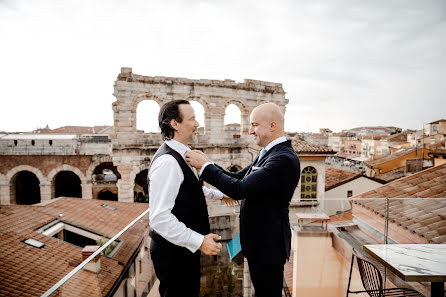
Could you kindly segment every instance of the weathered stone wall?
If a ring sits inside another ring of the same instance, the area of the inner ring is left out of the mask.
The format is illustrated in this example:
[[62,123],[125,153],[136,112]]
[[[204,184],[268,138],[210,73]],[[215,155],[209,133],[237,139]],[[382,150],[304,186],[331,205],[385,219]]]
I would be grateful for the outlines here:
[[20,135],[22,134],[11,134],[0,138],[0,155],[83,155],[106,154],[111,154],[111,142],[108,135],[84,135],[80,136],[72,135],[52,135],[30,134]]
[[83,156],[77,155],[0,155],[0,174],[3,175],[3,183],[0,179],[0,200],[1,204],[10,204],[12,197],[10,197],[11,187],[14,187],[13,181],[16,174],[22,171],[33,172],[39,181],[41,196],[41,201],[46,201],[54,198],[54,177],[61,171],[70,171],[77,175],[81,182],[82,194],[82,198],[88,199],[92,199],[92,190],[91,177],[87,179],[87,173],[93,161],[92,156],[84,155]]
[[[260,104],[267,102],[273,102],[279,105],[284,113],[287,102],[282,84],[246,79],[241,84],[231,80],[209,80],[203,79],[197,80],[182,78],[144,76],[132,73],[132,69],[123,67],[115,82],[113,95],[118,99],[112,104],[114,115],[114,132],[112,136],[113,152],[113,160],[122,176],[118,183],[120,201],[133,201],[133,177],[142,170],[147,168],[154,153],[161,144],[162,140],[159,134],[147,133],[142,133],[136,129],[136,117],[138,104],[145,100],[153,100],[161,106],[170,101],[180,99],[199,102],[203,106],[205,121],[204,134],[199,135],[191,146],[202,150],[211,157],[214,161],[227,168],[233,165],[241,167],[247,166],[252,161],[252,155],[246,150],[252,136],[248,135],[249,125],[249,116],[252,110]],[[241,129],[225,129],[224,122],[225,109],[229,104],[234,104],[241,110]]]
[[[117,99],[112,105],[114,116],[114,125],[111,139],[106,135],[53,135],[31,134],[0,135],[0,203],[5,204],[11,203],[11,184],[14,175],[21,171],[28,171],[33,173],[39,178],[42,201],[54,198],[53,178],[60,171],[71,171],[80,177],[82,185],[82,198],[91,199],[96,197],[101,187],[97,187],[93,190],[93,170],[103,162],[112,162],[121,176],[116,183],[119,201],[133,202],[135,181],[137,174],[150,167],[152,157],[163,141],[159,133],[143,133],[136,130],[136,112],[139,103],[145,100],[154,100],[161,106],[170,100],[181,99],[199,102],[204,107],[205,128],[190,147],[203,150],[213,160],[226,168],[232,167],[243,168],[252,161],[253,155],[247,148],[252,139],[248,134],[249,126],[249,116],[253,108],[265,102],[275,102],[285,113],[285,106],[288,102],[281,84],[247,79],[240,83],[227,79],[222,81],[202,79],[198,80],[182,78],[144,76],[133,74],[131,68],[122,68],[114,85],[114,95]],[[234,104],[241,110],[241,125],[232,125],[224,126],[224,117],[226,106]]]

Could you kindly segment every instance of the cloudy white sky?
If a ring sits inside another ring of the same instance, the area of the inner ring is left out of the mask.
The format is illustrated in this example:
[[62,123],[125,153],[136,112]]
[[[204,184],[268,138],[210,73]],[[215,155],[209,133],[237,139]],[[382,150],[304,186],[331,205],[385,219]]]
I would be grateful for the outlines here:
[[51,128],[67,125],[113,125],[113,84],[122,66],[132,67],[134,73],[152,76],[178,76],[190,78],[231,79],[238,81],[249,78],[283,83],[289,102],[286,115],[286,131],[316,131],[321,127],[329,127],[336,131],[363,125],[392,125],[404,128],[420,129],[425,123],[446,117],[446,0],[365,1],[361,0],[264,1],[222,0],[203,1],[193,0],[131,1],[0,0],[0,131],[28,131],[48,124]]

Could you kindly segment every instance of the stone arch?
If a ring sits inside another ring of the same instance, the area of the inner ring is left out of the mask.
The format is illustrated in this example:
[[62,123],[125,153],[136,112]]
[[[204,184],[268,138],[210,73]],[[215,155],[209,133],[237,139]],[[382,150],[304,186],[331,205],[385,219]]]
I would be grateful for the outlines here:
[[237,172],[241,170],[242,169],[243,169],[240,165],[236,164],[232,164],[226,168],[228,169],[226,170],[233,172]]
[[39,180],[39,181],[41,185],[47,183],[48,180],[47,180],[39,169],[28,165],[20,165],[16,167],[15,167],[8,171],[8,172],[6,175],[6,179],[9,184],[10,184],[11,180],[18,172],[23,171],[28,171],[34,173]]
[[192,101],[196,101],[202,105],[204,109],[205,116],[206,118],[206,114],[209,113],[210,109],[209,102],[209,98],[206,97],[208,96],[188,96],[183,100]]
[[251,112],[253,108],[248,106],[240,100],[233,99],[226,101],[223,106],[225,112],[226,108],[231,104],[233,104],[239,108],[241,114],[240,125],[240,133],[245,135],[249,133],[249,117]]
[[103,200],[118,201],[118,197],[117,188],[114,189],[110,188],[104,188],[98,193],[97,198],[99,200]]
[[[133,191],[135,192],[135,187],[136,182],[135,182],[137,175],[146,170],[147,170],[148,173],[149,168],[150,170],[150,165],[142,164],[143,165],[133,167],[133,169],[130,175],[130,180],[133,186],[132,188],[134,189]],[[135,200],[135,197],[134,198]]]
[[130,111],[136,114],[137,108],[140,102],[144,101],[145,100],[152,100],[156,102],[159,106],[161,109],[162,105],[166,102],[166,100],[158,96],[157,96],[150,94],[142,94],[133,98]]
[[90,165],[86,171],[86,179],[91,180],[92,178],[93,173],[96,167],[100,165],[102,163],[110,162],[113,163],[113,159],[111,155],[105,155],[107,156],[103,156],[98,159],[94,160]]
[[223,106],[224,110],[231,104],[232,104],[236,105],[239,109],[242,115],[245,113],[250,112],[249,108],[241,101],[239,100],[232,99],[227,101],[226,101],[224,105]]
[[55,180],[54,180],[56,176],[59,172],[66,171],[74,173],[80,180],[81,184],[82,198],[91,199],[92,197],[92,187],[91,180],[89,183],[86,177],[82,172],[81,170],[73,166],[67,164],[63,164],[63,165],[57,167],[50,171],[48,175],[48,180],[51,184],[51,198],[55,198]]
[[31,172],[37,179],[39,183],[39,187],[40,191],[39,196],[41,201],[43,200],[42,189],[46,184],[48,184],[47,180],[39,169],[28,165],[20,165],[9,170],[5,177],[7,185],[8,185],[8,189],[4,192],[5,198],[3,198],[7,204],[14,203],[16,202],[16,193],[14,177],[21,172]]
[[87,180],[85,176],[80,169],[77,168],[73,166],[67,164],[63,164],[63,165],[57,167],[50,171],[50,172],[48,175],[48,181],[52,182],[55,176],[61,171],[71,171],[77,175],[80,179],[82,184],[87,183]]

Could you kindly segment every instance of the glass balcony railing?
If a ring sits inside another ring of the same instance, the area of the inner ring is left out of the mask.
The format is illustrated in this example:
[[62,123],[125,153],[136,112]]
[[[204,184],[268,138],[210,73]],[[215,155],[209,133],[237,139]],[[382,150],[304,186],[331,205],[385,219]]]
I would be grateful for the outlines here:
[[[446,256],[440,258],[446,251],[446,198],[419,198],[403,199],[359,198],[339,199],[325,198],[320,200],[310,199],[312,203],[292,203],[290,207],[290,221],[292,229],[292,253],[289,262],[285,263],[284,280],[284,296],[346,296],[347,291],[365,291],[364,287],[356,259],[351,266],[353,248],[359,256],[373,264],[382,276],[384,289],[405,287],[416,290],[425,296],[431,296],[432,288],[441,284],[446,276]],[[69,208],[80,199],[63,198],[55,205],[49,204],[38,211],[46,215],[40,224],[17,243],[22,254],[22,261],[33,261],[32,265],[21,263],[7,254],[0,257],[3,264],[18,277],[7,276],[8,283],[1,283],[0,291],[10,295],[25,293],[35,296],[159,296],[158,284],[150,256],[150,245],[148,211],[148,204],[95,201],[85,201],[98,209],[81,212]],[[218,256],[202,256],[201,296],[253,296],[254,292],[246,270],[244,258],[239,254],[230,259],[227,243],[239,233],[238,208],[231,208],[215,203],[209,203],[211,232],[219,234],[223,237],[223,248]],[[414,252],[397,248],[407,248],[408,244],[419,247],[431,248],[420,252],[432,265],[421,272],[420,256]],[[411,257],[404,267],[390,267],[384,262],[401,261],[403,255]],[[413,271],[436,274],[437,278],[412,277]],[[386,250],[387,258],[378,252],[385,244],[398,250]],[[369,296],[366,292],[350,295]],[[13,212],[17,208],[11,206],[11,210],[1,210]]]

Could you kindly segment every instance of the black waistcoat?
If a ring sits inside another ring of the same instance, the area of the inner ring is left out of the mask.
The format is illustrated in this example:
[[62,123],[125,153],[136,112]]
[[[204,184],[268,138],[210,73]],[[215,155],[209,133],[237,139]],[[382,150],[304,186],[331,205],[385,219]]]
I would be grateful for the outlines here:
[[[199,181],[182,156],[177,152],[164,143],[163,144],[156,153],[152,161],[152,163],[159,157],[165,154],[169,154],[175,158],[180,166],[184,175],[184,179],[180,187],[179,192],[176,198],[174,207],[171,212],[175,215],[177,219],[183,223],[189,228],[203,235],[210,234],[210,229],[207,206],[202,187],[202,180]],[[170,181],[166,180],[167,184]]]

